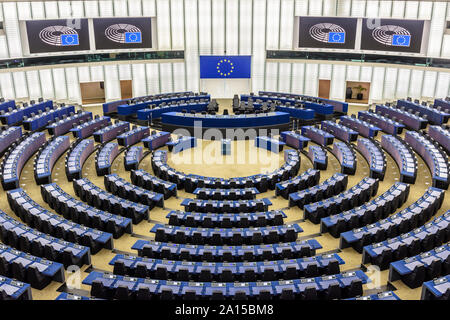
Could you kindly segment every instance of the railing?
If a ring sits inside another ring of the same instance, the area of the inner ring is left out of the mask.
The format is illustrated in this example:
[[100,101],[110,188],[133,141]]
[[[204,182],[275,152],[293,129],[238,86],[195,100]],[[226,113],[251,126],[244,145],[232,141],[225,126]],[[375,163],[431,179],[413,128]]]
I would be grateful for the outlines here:
[[184,59],[184,51],[152,51],[150,52],[129,52],[107,53],[85,54],[50,56],[45,56],[0,60],[0,69],[13,68],[62,64],[83,63],[131,60],[149,60],[172,59]]
[[423,66],[441,68],[450,68],[450,59],[446,59],[423,57],[404,56],[396,55],[371,54],[357,53],[331,52],[292,51],[282,51],[268,50],[266,57],[268,59],[292,59],[315,60],[338,61],[360,62],[369,63],[378,63],[391,64],[404,65]]

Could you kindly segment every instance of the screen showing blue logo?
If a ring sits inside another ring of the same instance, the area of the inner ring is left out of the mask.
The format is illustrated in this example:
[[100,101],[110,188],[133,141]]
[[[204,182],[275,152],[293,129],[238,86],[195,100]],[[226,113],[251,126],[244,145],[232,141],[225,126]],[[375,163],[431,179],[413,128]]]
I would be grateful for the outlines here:
[[125,35],[125,43],[141,43],[142,41],[141,32],[126,32]]
[[410,46],[411,36],[409,35],[400,35],[394,34],[392,38],[392,46],[401,46],[408,47]]
[[79,45],[79,41],[78,34],[62,34],[60,40],[61,38],[61,45],[64,46],[70,46]]
[[329,32],[328,43],[345,43],[345,32]]

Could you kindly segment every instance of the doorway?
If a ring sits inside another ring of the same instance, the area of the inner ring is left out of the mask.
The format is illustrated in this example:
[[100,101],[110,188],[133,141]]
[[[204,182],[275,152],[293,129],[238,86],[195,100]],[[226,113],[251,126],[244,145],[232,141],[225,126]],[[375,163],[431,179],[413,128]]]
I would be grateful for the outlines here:
[[319,79],[319,90],[318,95],[320,98],[329,99],[330,93],[330,80],[327,80]]
[[122,99],[129,99],[133,97],[132,94],[132,80],[120,80],[121,98]]
[[345,101],[351,103],[367,104],[370,94],[370,87],[371,83],[370,82],[348,81],[346,83],[346,97]]
[[105,95],[104,84],[103,80],[98,82],[90,82],[80,83],[80,89],[82,101],[82,104],[90,104],[105,103]]

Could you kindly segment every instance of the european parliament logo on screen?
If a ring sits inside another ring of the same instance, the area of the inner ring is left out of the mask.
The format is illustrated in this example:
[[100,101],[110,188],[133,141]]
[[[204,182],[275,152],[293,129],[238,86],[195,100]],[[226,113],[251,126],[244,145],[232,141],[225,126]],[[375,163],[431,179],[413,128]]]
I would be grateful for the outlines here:
[[79,41],[78,34],[65,34],[61,35],[61,45],[64,46],[72,46],[79,45]]
[[219,79],[236,78],[251,78],[251,56],[200,56],[200,78],[210,78]]
[[394,34],[392,37],[392,46],[397,46],[410,47],[411,37],[410,35],[404,35]]
[[329,32],[328,37],[328,43],[345,43],[345,32]]
[[125,43],[142,43],[142,39],[141,32],[126,32],[125,35]]

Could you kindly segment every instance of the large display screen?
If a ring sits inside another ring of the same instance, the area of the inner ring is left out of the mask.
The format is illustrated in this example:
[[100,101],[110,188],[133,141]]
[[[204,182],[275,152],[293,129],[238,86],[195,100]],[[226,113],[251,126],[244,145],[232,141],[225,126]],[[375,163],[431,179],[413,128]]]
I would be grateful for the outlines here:
[[380,50],[385,51],[408,52],[420,53],[424,26],[424,20],[411,20],[389,19],[362,19],[362,27],[361,50]]
[[89,31],[87,19],[58,19],[56,20],[40,20],[26,21],[26,28],[30,53],[36,53],[55,52],[68,51],[89,50]]
[[307,17],[300,17],[299,30],[299,47],[312,48],[323,48],[346,49],[355,49],[355,42],[357,22],[356,18]]
[[151,22],[151,18],[99,18],[93,20],[95,39],[96,49],[127,49],[150,48],[152,47]]

